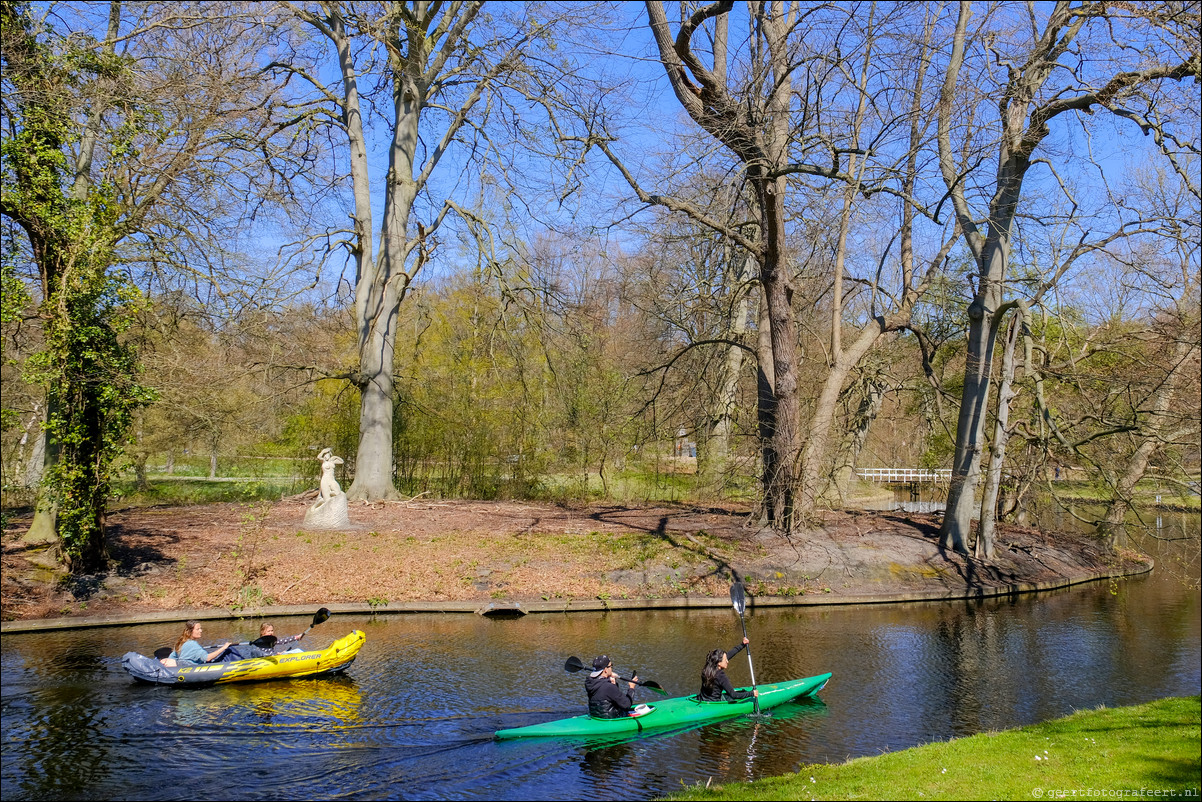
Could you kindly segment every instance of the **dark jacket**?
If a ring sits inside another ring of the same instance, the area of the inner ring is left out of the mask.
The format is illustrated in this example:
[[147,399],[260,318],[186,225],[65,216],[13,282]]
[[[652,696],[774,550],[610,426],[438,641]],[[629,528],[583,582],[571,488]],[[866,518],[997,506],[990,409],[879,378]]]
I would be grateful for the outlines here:
[[632,694],[621,681],[616,685],[610,682],[609,678],[603,676],[593,677],[586,678],[585,685],[589,700],[589,715],[598,718],[619,718],[627,715],[633,705]]
[[293,635],[284,637],[277,639],[276,643],[272,649],[267,654],[279,654],[294,649],[304,649],[300,645],[300,641],[301,635]]
[[278,639],[273,647],[269,649],[262,649],[250,643],[232,645],[217,658],[216,662],[228,662],[267,657],[285,652],[293,648],[299,648],[299,634]]
[[[722,701],[724,697],[729,700],[745,699],[754,696],[751,691],[735,691],[724,670],[719,669],[714,676],[712,683],[707,683],[703,675],[702,687],[697,697],[699,701]],[[744,644],[740,642],[735,648],[725,652],[729,660],[744,648]]]

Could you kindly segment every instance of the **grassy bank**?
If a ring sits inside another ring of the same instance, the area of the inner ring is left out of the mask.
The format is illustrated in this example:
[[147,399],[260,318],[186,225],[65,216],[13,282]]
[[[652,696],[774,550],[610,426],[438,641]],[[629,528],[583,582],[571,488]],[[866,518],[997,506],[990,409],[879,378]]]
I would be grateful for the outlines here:
[[1150,797],[1160,799],[1198,799],[1202,762],[1199,754],[1202,707],[1199,696],[1165,699],[1139,706],[1078,712],[1062,719],[998,733],[987,733],[878,756],[855,759],[843,764],[802,766],[798,774],[707,788],[698,786],[668,797],[675,800],[944,799],[1022,799]]
[[[1137,484],[1133,494],[1133,502],[1136,508],[1149,510],[1166,509],[1197,513],[1202,509],[1202,497],[1179,485],[1165,483],[1153,480],[1144,480]],[[1111,499],[1112,493],[1110,488],[1097,482],[1087,481],[1062,481],[1055,484],[1054,489],[1056,497],[1062,502],[1076,502],[1091,505],[1105,505]],[[1188,480],[1195,488],[1200,479],[1196,476]]]

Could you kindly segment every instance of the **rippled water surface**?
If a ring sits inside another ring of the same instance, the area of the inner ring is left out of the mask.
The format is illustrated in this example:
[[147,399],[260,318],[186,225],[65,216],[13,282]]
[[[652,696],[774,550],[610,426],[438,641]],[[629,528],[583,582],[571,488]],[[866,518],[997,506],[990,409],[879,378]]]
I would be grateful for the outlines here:
[[[621,671],[637,670],[677,695],[695,692],[705,652],[739,642],[738,617],[728,610],[531,616],[515,620],[491,620],[472,615],[337,616],[313,630],[307,643],[323,646],[354,628],[366,631],[367,644],[346,676],[185,690],[137,685],[121,670],[120,657],[126,650],[150,651],[174,638],[178,623],[2,636],[3,794],[4,799],[269,799],[273,798],[524,799],[642,799],[712,778],[717,782],[794,772],[801,763],[828,762],[1057,717],[1077,709],[1127,704],[1200,691],[1199,594],[1166,569],[1144,578],[1091,584],[1055,593],[997,601],[760,610],[748,616],[757,680],[771,682],[830,671],[835,674],[819,701],[777,708],[769,720],[738,719],[683,732],[612,743],[555,740],[495,742],[493,731],[578,714],[584,709],[583,675],[563,671],[565,658],[609,653]],[[256,636],[257,621],[206,623],[212,638]],[[729,671],[736,684],[749,682],[746,657],[738,655]],[[277,620],[278,631],[300,630],[309,620]]]

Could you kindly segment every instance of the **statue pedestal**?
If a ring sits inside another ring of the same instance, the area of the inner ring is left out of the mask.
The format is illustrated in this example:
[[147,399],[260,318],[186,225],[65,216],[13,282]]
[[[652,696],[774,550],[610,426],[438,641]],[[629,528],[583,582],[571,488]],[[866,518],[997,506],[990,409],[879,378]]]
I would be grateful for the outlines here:
[[348,504],[346,495],[340,492],[328,499],[319,499],[307,510],[304,520],[304,524],[309,527],[326,529],[343,529],[352,527],[348,514]]

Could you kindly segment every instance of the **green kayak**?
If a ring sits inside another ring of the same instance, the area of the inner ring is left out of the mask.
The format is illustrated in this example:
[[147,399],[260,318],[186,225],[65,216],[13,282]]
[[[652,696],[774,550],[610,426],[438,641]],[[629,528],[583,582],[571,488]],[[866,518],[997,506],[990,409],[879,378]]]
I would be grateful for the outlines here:
[[[713,721],[735,717],[753,712],[753,699],[734,701],[700,702],[695,695],[669,699],[652,704],[637,706],[633,715],[614,719],[600,719],[585,715],[517,728],[498,730],[494,737],[499,740],[536,737],[611,736],[631,735],[658,729],[695,726]],[[807,678],[772,684],[758,684],[760,709],[766,709],[800,698],[812,696],[823,688],[833,674],[827,673]]]

